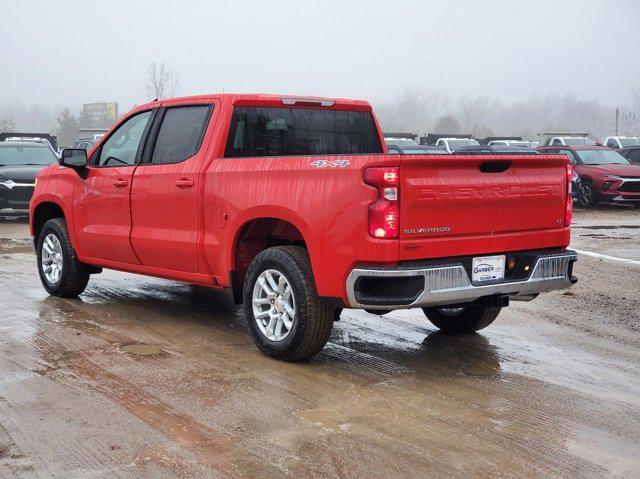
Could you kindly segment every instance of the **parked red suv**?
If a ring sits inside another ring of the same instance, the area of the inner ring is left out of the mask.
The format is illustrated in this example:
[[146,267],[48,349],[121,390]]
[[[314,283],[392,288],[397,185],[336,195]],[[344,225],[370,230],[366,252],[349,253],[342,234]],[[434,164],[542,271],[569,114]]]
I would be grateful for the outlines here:
[[582,206],[595,207],[600,201],[630,203],[640,207],[640,165],[634,165],[616,151],[610,148],[601,146],[546,146],[537,148],[539,152],[564,154],[569,157],[580,177],[582,185],[582,193],[578,198]]
[[457,334],[487,327],[510,300],[532,300],[541,292],[570,287],[573,282],[572,269],[577,253],[568,250],[572,204],[569,191],[571,171],[565,155],[389,155],[369,103],[352,100],[226,94],[157,101],[138,107],[123,117],[87,155],[84,149],[63,150],[60,164],[41,171],[29,210],[42,284],[50,294],[68,297],[80,295],[92,274],[108,268],[216,287],[230,288],[236,301],[243,304],[248,326],[259,349],[279,359],[297,360],[309,357],[325,346],[341,307],[380,311],[419,306],[438,328]]

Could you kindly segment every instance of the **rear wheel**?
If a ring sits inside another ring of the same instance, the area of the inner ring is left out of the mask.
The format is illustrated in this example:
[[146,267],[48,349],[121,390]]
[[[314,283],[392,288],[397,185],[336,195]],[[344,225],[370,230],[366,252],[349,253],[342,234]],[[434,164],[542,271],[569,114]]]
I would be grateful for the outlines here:
[[466,307],[449,308],[445,307],[423,308],[424,313],[431,323],[444,332],[454,334],[463,334],[477,331],[487,327],[496,319],[502,308],[498,306],[470,306]]
[[47,221],[43,226],[38,236],[36,246],[39,274],[43,285],[49,294],[62,297],[75,297],[82,293],[86,287],[90,276],[89,268],[78,261],[76,253],[71,243],[65,220],[61,218],[55,218]]
[[304,248],[293,246],[272,247],[259,253],[252,262],[247,273],[244,286],[244,311],[248,326],[256,344],[266,355],[288,361],[295,361],[307,359],[321,350],[329,339],[335,318],[335,308],[323,301],[318,297],[307,252]]

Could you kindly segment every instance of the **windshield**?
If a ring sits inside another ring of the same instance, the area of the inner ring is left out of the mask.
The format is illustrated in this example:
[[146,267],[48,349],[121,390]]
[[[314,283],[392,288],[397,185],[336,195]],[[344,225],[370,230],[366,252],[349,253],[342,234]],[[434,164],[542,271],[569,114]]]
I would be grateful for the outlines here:
[[629,161],[622,156],[618,152],[611,150],[584,150],[580,151],[575,151],[584,164],[589,165],[616,164],[630,164]]
[[454,139],[448,141],[449,146],[452,150],[456,150],[463,147],[468,146],[479,146],[480,144],[476,140],[470,139]]
[[0,166],[15,165],[49,165],[57,163],[57,158],[50,148],[39,146],[18,145],[14,146],[1,145],[0,148]]
[[619,140],[622,146],[623,147],[640,146],[640,138],[621,138]]
[[564,141],[566,145],[578,145],[591,146],[595,146],[595,142],[589,138],[564,138]]

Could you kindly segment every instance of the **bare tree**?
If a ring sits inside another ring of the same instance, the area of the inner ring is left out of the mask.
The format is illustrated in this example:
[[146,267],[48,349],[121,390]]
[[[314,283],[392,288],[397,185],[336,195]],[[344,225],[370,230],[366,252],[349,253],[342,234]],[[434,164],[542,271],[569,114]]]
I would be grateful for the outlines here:
[[0,119],[0,132],[14,132],[16,129],[16,125],[12,118],[5,117]]
[[157,64],[153,62],[149,64],[148,71],[148,77],[145,86],[149,100],[170,98],[175,96],[179,85],[179,76],[177,72],[175,72],[163,62]]
[[460,122],[452,115],[447,115],[440,118],[435,125],[433,129],[435,133],[451,133],[453,134],[460,133],[461,127]]

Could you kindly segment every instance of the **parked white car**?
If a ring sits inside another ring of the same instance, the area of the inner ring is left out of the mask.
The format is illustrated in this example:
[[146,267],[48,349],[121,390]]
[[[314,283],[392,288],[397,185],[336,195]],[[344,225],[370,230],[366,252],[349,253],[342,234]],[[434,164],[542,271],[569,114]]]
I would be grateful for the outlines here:
[[629,147],[640,146],[640,137],[616,136],[609,136],[604,141],[603,145],[615,149],[617,149]]
[[452,153],[456,150],[463,147],[470,146],[480,146],[480,143],[476,140],[472,138],[439,138],[434,146],[442,147],[447,150],[448,153]]
[[544,132],[539,134],[542,138],[540,142],[541,146],[594,146],[596,145],[595,141],[589,138],[589,132]]
[[492,140],[487,143],[487,146],[493,146],[491,147],[500,146],[520,146],[524,147],[535,148],[539,146],[539,142],[535,141],[523,140]]
[[418,144],[416,141],[408,138],[390,137],[385,137],[384,139],[386,144],[389,146],[407,147],[408,146],[417,146]]

